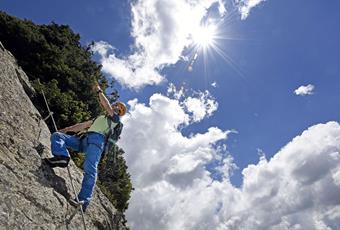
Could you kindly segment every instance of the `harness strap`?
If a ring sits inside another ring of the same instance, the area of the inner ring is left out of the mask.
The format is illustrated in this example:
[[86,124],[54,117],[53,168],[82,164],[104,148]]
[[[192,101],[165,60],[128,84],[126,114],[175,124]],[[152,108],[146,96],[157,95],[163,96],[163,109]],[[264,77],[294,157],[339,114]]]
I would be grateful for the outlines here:
[[109,138],[112,134],[113,130],[112,132],[112,120],[108,117],[107,116],[108,120],[109,128],[109,133],[107,134],[105,144],[107,143]]

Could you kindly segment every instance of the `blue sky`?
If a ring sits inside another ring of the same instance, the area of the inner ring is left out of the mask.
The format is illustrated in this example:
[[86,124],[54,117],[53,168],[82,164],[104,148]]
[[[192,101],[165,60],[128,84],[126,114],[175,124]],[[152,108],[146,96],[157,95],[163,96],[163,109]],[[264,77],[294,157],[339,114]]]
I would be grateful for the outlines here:
[[[223,152],[229,153],[238,167],[230,178],[233,187],[239,188],[243,182],[242,170],[253,164],[259,167],[259,158],[263,152],[268,160],[295,137],[311,126],[332,121],[338,122],[340,117],[339,103],[340,99],[340,49],[339,12],[340,2],[335,0],[324,2],[319,0],[301,1],[292,0],[278,1],[271,0],[265,1],[243,0],[239,1],[216,1],[203,17],[214,18],[219,23],[218,32],[221,36],[228,39],[215,39],[218,45],[234,64],[229,63],[210,47],[206,56],[200,51],[191,72],[187,70],[188,62],[179,58],[173,63],[165,62],[158,64],[159,74],[167,80],[162,83],[144,84],[136,90],[126,85],[118,84],[122,100],[126,102],[135,98],[141,107],[143,102],[147,109],[150,98],[158,92],[166,96],[170,83],[174,84],[178,90],[182,85],[187,92],[183,99],[199,95],[208,90],[208,98],[219,104],[211,114],[205,113],[203,118],[198,121],[180,125],[180,133],[185,137],[190,137],[200,133],[205,133],[211,127],[217,127],[222,131],[233,130],[237,131],[228,134],[228,138],[217,138],[213,145],[227,144],[227,148]],[[143,7],[137,3],[154,1],[137,1],[132,4],[125,1],[57,1],[34,1],[24,7],[22,1],[13,0],[0,2],[0,9],[14,16],[29,19],[39,24],[53,22],[70,25],[73,30],[81,35],[83,45],[91,41],[102,42],[116,49],[105,49],[106,55],[96,55],[96,61],[101,62],[113,52],[116,59],[131,55],[136,37],[131,36],[132,26],[131,5]],[[250,4],[255,2],[259,4],[250,8],[250,14],[242,20],[238,6]],[[300,86],[314,85],[311,94],[297,96],[294,92]],[[217,12],[218,2],[227,8],[223,17]],[[109,67],[105,73],[108,77],[112,76]],[[162,16],[162,6],[158,6],[158,14]],[[189,46],[182,50],[183,54],[189,51]],[[137,106],[131,110],[137,113]],[[168,99],[155,98],[155,101]],[[216,81],[216,87],[211,86]],[[123,145],[129,145],[126,141]]]

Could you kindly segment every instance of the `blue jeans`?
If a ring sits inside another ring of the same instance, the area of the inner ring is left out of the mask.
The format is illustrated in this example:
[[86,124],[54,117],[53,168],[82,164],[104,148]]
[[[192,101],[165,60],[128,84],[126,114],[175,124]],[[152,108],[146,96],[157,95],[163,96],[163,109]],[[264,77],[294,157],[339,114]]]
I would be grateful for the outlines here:
[[78,198],[80,201],[84,201],[86,206],[88,205],[91,199],[96,181],[97,177],[97,167],[101,157],[104,147],[105,140],[105,136],[99,133],[91,132],[87,134],[85,138],[80,139],[79,137],[75,136],[68,135],[60,132],[54,132],[51,137],[51,151],[54,156],[65,156],[70,157],[67,147],[75,151],[85,153],[84,172],[84,176],[80,193],[79,192]]

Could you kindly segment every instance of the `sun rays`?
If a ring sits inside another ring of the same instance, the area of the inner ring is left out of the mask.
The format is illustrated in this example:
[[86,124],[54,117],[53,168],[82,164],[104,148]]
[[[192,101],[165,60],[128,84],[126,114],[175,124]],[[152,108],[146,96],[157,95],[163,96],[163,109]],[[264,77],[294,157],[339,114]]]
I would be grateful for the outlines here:
[[210,25],[206,25],[200,26],[193,31],[192,36],[193,43],[200,48],[207,49],[212,46],[214,45],[216,37],[217,29],[216,25],[214,24],[208,24]]
[[226,47],[228,47],[228,42],[233,41],[243,41],[246,39],[243,39],[227,32],[225,29],[231,24],[234,19],[233,12],[230,12],[230,15],[224,18],[218,19],[220,20],[207,19],[206,22],[192,29],[191,35],[191,43],[189,47],[189,59],[187,67],[187,71],[191,72],[194,68],[194,66],[198,58],[202,57],[203,61],[205,74],[207,74],[207,67],[209,64],[211,57],[217,54],[221,58],[242,78],[244,78],[244,74],[237,64],[230,55],[228,55],[226,51]]

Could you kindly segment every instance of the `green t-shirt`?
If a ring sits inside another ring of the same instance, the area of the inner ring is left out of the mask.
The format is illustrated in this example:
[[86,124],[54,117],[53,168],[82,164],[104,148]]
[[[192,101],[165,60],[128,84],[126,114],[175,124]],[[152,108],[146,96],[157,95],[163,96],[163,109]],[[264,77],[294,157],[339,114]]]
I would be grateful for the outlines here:
[[[104,115],[99,115],[94,121],[88,130],[88,132],[96,132],[105,135],[107,135],[110,129],[109,124],[108,118],[109,120],[109,118]],[[112,121],[111,128],[113,128],[118,124]]]

